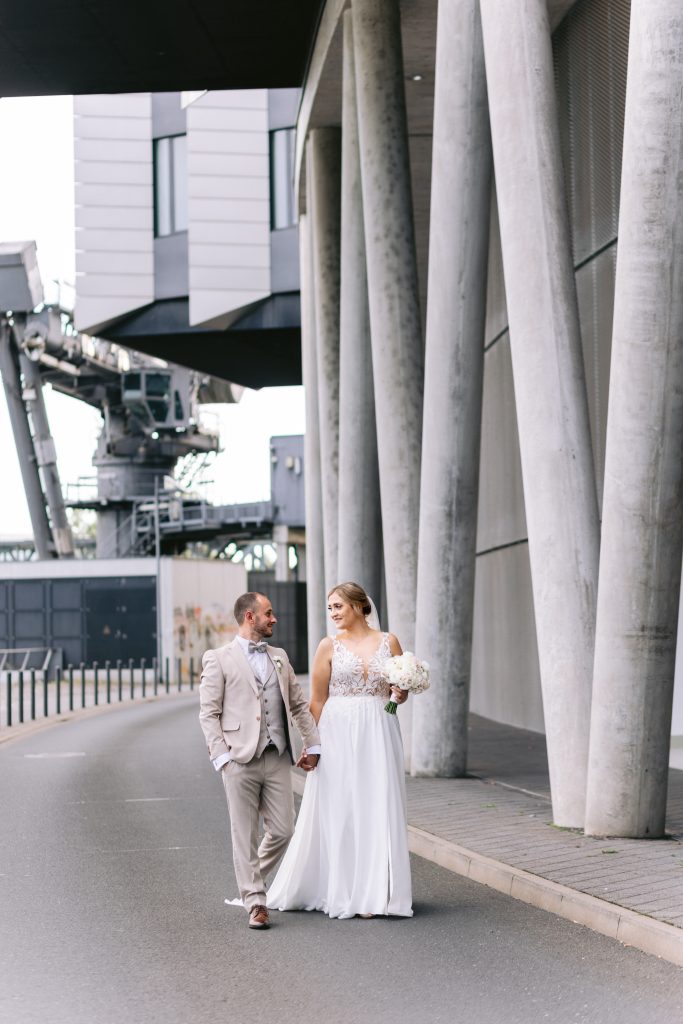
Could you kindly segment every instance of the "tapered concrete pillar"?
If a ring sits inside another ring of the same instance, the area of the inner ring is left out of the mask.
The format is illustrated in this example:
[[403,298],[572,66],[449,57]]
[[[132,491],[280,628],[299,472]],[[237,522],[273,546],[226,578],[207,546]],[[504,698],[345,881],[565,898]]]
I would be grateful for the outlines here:
[[560,148],[551,46],[546,0],[518,0],[514,3],[480,0],[514,382],[544,711],[554,819],[557,824],[581,828],[584,820],[599,540],[598,512],[578,314]]
[[51,434],[39,366],[22,352],[20,356],[20,366],[24,380],[25,403],[30,413],[33,429],[33,444],[38,465],[42,474],[43,485],[49,511],[53,541],[58,556],[64,558],[74,558],[74,543],[71,529],[67,516],[57,463],[55,444]]
[[340,129],[336,128],[321,128],[310,131],[307,146],[307,192],[310,202],[316,329],[316,351],[318,386],[320,449],[324,542],[325,584],[328,589],[337,582],[338,542],[338,471],[339,425],[340,221],[341,159]]
[[478,0],[440,0],[438,11],[432,176],[423,440],[418,567],[416,648],[431,664],[431,687],[413,706],[412,774],[451,777],[465,774],[467,759],[467,736],[476,545],[477,509],[491,175],[491,151],[482,39]]
[[608,421],[586,828],[588,833],[629,837],[660,837],[664,830],[683,532],[683,187],[681,172],[683,149],[683,6],[676,0],[632,0]]
[[320,466],[320,445],[316,347],[315,304],[311,244],[310,213],[299,216],[300,281],[302,325],[302,362],[305,403],[306,426],[304,440],[307,613],[309,664],[310,671],[319,640],[327,633],[326,596],[324,577],[324,552],[322,506],[322,488]]
[[382,555],[382,539],[376,428],[361,187],[356,104],[352,14],[349,9],[344,15],[344,46],[342,124],[340,355],[339,482],[339,525],[338,578],[359,582],[379,605],[381,597]]
[[[422,339],[414,233],[399,10],[397,0],[354,0],[352,7],[361,172],[374,381],[382,518],[389,628],[397,634],[405,649],[414,649],[423,373]],[[408,715],[403,715],[405,745],[410,751]]]
[[23,402],[18,353],[11,334],[11,329],[7,323],[0,320],[0,373],[2,377],[11,425],[18,456],[27,505],[32,527],[36,552],[40,560],[56,557],[35,453],[26,409]]

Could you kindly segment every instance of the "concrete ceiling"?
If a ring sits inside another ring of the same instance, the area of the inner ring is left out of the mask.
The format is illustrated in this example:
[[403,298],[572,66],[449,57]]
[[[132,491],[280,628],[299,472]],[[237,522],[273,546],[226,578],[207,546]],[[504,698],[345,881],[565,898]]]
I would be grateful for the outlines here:
[[146,0],[4,0],[0,6],[0,96],[180,91],[185,90],[296,87],[302,84],[323,0]]

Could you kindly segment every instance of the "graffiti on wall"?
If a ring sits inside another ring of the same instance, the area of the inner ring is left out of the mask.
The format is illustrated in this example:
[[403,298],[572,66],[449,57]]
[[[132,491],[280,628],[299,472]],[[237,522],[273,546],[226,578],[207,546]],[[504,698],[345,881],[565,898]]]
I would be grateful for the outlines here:
[[205,607],[194,605],[174,606],[174,647],[176,660],[180,659],[184,676],[189,674],[191,659],[195,672],[199,672],[202,656],[206,650],[220,647],[233,639],[237,631],[234,619],[223,606],[216,603]]

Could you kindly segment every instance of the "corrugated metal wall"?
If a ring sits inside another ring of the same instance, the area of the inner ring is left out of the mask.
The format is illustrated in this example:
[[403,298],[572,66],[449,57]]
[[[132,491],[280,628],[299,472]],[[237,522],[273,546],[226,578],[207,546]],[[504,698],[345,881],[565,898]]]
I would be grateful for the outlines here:
[[[554,34],[553,41],[560,126],[598,491],[602,494],[612,320],[630,6],[630,0],[579,0]],[[489,262],[477,566],[473,649],[472,710],[502,721],[542,731],[543,719],[523,494],[498,221],[494,195]]]
[[11,580],[0,581],[0,648],[53,648],[63,656],[57,663],[63,665],[122,660],[146,658],[150,664],[156,653],[156,583],[153,577],[96,577],[90,578]]

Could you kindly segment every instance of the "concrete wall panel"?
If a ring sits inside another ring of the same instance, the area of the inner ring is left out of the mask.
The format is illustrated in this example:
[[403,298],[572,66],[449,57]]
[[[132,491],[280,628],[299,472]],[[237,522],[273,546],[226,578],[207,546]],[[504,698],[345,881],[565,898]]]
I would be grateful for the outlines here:
[[151,98],[149,94],[81,96],[74,98],[76,269],[76,297],[75,316],[77,328],[94,332],[113,318],[130,312],[152,301],[154,296],[152,149],[151,138]]
[[484,374],[477,547],[478,553],[525,539],[527,535],[522,478],[509,338],[506,333],[486,352]]
[[489,257],[487,279],[487,304],[485,334],[486,344],[490,344],[508,327],[508,318],[506,302],[500,233],[495,186],[492,190],[490,225],[490,234]]
[[616,260],[616,245],[602,252],[580,268],[575,274],[580,318],[592,440],[599,501],[602,502],[610,367]]
[[[74,114],[78,125],[74,139],[102,140],[106,142],[117,140],[128,142],[135,140],[148,143],[151,136],[151,119],[115,116],[85,116],[80,113],[80,100],[87,97],[74,97]],[[99,97],[106,101],[111,97]]]
[[268,251],[262,246],[251,241],[247,244],[238,244],[226,245],[196,244],[193,250],[195,268],[203,267],[216,268],[252,268],[269,269],[269,258]]
[[540,732],[544,732],[544,723],[535,631],[528,545],[523,543],[478,557],[476,570],[472,671],[471,708],[475,713],[506,723]]
[[[263,156],[268,157],[269,149],[268,135],[258,132],[232,131],[228,133],[221,131],[206,131],[202,140],[202,150],[204,154],[222,154],[248,156]],[[259,173],[262,173],[262,165],[254,165],[259,167]]]
[[[114,228],[124,231],[128,229],[132,232],[136,231],[146,234],[152,221],[151,212],[145,211],[141,212],[139,208],[131,208],[123,209],[98,206],[93,208],[84,207],[80,209],[78,217],[79,223],[77,230],[91,229],[109,229]],[[107,230],[107,234],[111,233]]]
[[[227,325],[234,317],[236,301],[241,306],[266,298],[270,291],[268,95],[266,90],[208,92],[187,108],[188,142],[189,210],[188,246],[190,297],[190,324],[209,323]],[[241,258],[238,249],[246,243],[248,247]]]

